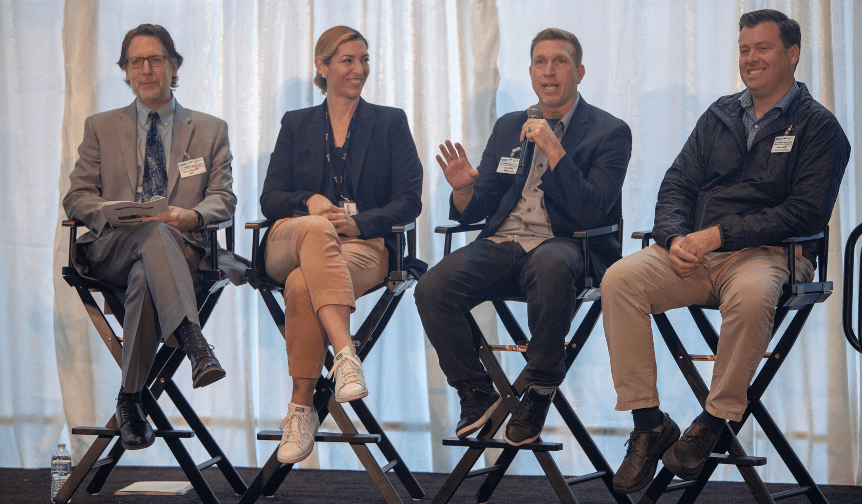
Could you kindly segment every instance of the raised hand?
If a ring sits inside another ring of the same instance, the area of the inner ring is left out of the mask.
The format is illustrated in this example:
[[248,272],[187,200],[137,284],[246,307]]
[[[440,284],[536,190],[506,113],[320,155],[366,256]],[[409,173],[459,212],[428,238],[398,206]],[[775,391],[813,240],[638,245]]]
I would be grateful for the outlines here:
[[442,156],[438,155],[436,157],[438,163],[441,167],[447,181],[454,190],[459,191],[464,189],[472,185],[479,174],[477,170],[472,167],[461,144],[456,142],[454,145],[448,139],[445,143],[439,146]]
[[479,173],[470,163],[462,146],[458,143],[453,144],[448,140],[439,146],[443,156],[435,156],[441,168],[447,181],[453,188],[453,203],[458,212],[463,212],[472,198],[473,192],[473,185]]

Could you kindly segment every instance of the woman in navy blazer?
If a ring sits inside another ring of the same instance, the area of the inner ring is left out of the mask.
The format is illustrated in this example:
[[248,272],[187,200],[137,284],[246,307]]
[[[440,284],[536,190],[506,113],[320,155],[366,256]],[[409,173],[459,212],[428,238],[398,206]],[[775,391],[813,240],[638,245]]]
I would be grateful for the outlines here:
[[342,403],[367,396],[360,360],[356,356],[350,335],[349,320],[356,298],[383,282],[389,271],[389,260],[395,260],[391,226],[414,221],[420,212],[423,169],[403,110],[366,103],[359,95],[369,73],[367,41],[357,30],[339,25],[324,32],[315,46],[316,84],[327,97],[322,105],[286,113],[269,165],[260,201],[263,216],[276,221],[267,236],[265,254],[266,272],[274,279],[285,283],[285,333],[289,371],[293,384],[292,399],[281,427],[284,432],[277,456],[281,463],[297,463],[310,455],[319,423],[312,401],[314,386],[323,368],[326,346],[330,341],[337,354],[330,376],[335,376],[335,399]]

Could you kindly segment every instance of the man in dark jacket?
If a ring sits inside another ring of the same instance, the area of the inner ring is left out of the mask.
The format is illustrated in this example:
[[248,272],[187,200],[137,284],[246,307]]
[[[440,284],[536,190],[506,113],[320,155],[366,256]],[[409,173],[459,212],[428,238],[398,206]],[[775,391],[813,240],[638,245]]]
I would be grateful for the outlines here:
[[[793,79],[799,57],[801,36],[799,24],[778,11],[764,10],[745,14],[740,18],[739,67],[746,91],[720,98],[703,114],[678,157],[665,175],[658,197],[653,233],[656,244],[621,260],[608,270],[602,283],[604,324],[618,400],[616,410],[632,410],[635,424],[624,461],[614,479],[614,488],[621,493],[633,493],[651,482],[659,459],[675,474],[685,480],[697,478],[726,420],[740,421],[747,405],[747,390],[770,339],[776,304],[789,277],[787,253],[779,241],[789,236],[808,236],[823,231],[830,217],[851,148],[835,116],[812,98],[805,85]],[[722,315],[722,325],[710,391],[704,409],[680,439],[678,426],[659,407],[650,314],[694,304],[718,306]],[[810,282],[817,250],[807,246],[796,250],[797,279]]]
[[[621,215],[620,194],[631,152],[631,131],[624,122],[589,104],[576,91],[584,72],[581,45],[573,34],[559,29],[546,29],[533,38],[530,73],[542,116],[529,118],[527,112],[510,113],[498,119],[477,170],[472,168],[461,146],[447,141],[437,158],[452,189],[450,218],[466,224],[487,220],[477,240],[448,255],[422,277],[415,291],[416,304],[424,327],[449,384],[457,389],[461,400],[461,416],[455,432],[465,438],[485,424],[501,399],[474,350],[472,334],[464,313],[489,298],[525,296],[531,341],[527,350],[526,387],[522,401],[505,428],[505,441],[516,446],[538,439],[556,389],[565,377],[565,340],[572,321],[577,293],[576,280],[584,274],[583,252],[572,232],[618,223]],[[597,277],[621,255],[618,238],[610,236],[591,244],[591,259]],[[517,149],[525,138],[536,145],[531,164],[518,171]]]

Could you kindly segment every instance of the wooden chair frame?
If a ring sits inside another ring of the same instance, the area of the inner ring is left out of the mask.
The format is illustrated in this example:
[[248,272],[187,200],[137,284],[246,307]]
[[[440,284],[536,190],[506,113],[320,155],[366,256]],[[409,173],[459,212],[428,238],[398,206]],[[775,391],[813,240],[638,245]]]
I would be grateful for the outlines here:
[[[519,351],[526,360],[526,349],[529,339],[507,305],[507,301],[525,302],[525,298],[503,298],[490,300],[515,345],[489,345],[471,313],[465,314],[475,339],[478,355],[502,397],[501,403],[475,438],[451,438],[442,440],[445,446],[460,446],[469,448],[436,495],[432,504],[446,504],[466,478],[485,476],[485,480],[476,495],[476,502],[488,502],[497,486],[519,451],[531,451],[538,461],[559,499],[564,503],[578,503],[570,486],[600,478],[619,504],[633,502],[629,496],[613,491],[613,471],[596,445],[565,396],[558,390],[552,402],[596,471],[590,474],[565,478],[549,453],[563,449],[562,443],[545,443],[541,439],[516,447],[493,437],[502,426],[506,418],[517,409],[521,395],[526,387],[524,371],[520,373],[515,382],[511,383],[494,355],[493,351]],[[566,345],[565,367],[568,371],[594,328],[601,313],[601,292],[591,274],[590,255],[585,253],[585,277],[579,280],[580,291],[575,309],[576,315],[584,303],[591,302],[591,307]],[[451,252],[453,234],[479,230],[485,225],[480,224],[438,226],[434,232],[444,235],[444,255]],[[622,236],[622,220],[620,224],[576,233],[574,237],[583,240],[583,250],[589,250],[589,238],[616,233]],[[487,448],[503,448],[494,465],[470,471]]]
[[[173,376],[185,359],[185,353],[177,348],[163,344],[158,352],[142,393],[143,405],[155,425],[155,435],[164,439],[172,453],[203,503],[217,504],[218,500],[200,471],[215,464],[237,494],[242,494],[248,487],[173,380]],[[53,500],[57,503],[67,503],[91,470],[98,469],[86,489],[90,494],[98,494],[126,450],[121,444],[114,414],[104,427],[76,427],[71,430],[73,435],[97,435],[96,439]],[[122,362],[122,338],[117,336],[92,294],[96,291],[104,296],[105,304],[122,327],[125,312],[122,303],[112,288],[80,274],[73,263],[73,251],[76,246],[77,228],[83,226],[81,222],[66,220],[62,225],[70,230],[69,264],[62,269],[63,278],[77,291],[94,326],[119,366]],[[218,268],[217,254],[211,253],[207,268],[200,270],[196,296],[200,322],[204,326],[229,280]],[[218,246],[218,231],[225,229],[227,249],[233,251],[233,220],[207,225],[204,230],[210,248],[214,251]],[[165,392],[189,426],[190,430],[175,430],[156,400]],[[197,437],[212,458],[196,465],[180,439]],[[115,436],[117,438],[107,455],[99,459]]]
[[[778,338],[771,352],[764,355],[766,361],[748,389],[749,404],[740,422],[727,421],[714,449],[697,479],[671,484],[674,476],[670,470],[662,468],[640,500],[639,504],[654,503],[663,493],[684,490],[678,502],[683,503],[694,502],[719,464],[730,464],[736,466],[756,501],[762,504],[803,494],[813,503],[827,503],[826,499],[761,401],[762,396],[790,352],[815,304],[823,302],[832,292],[832,282],[827,281],[828,230],[810,237],[793,237],[782,240],[788,249],[789,282],[785,286],[776,310],[772,334],[772,340],[791,311],[795,312],[786,329]],[[767,438],[800,486],[771,495],[754,467],[767,464],[766,457],[748,456],[737,438],[737,434],[750,416],[754,416]],[[701,405],[705,404],[709,389],[693,363],[697,360],[711,360],[714,355],[694,355],[687,352],[666,314],[653,314],[653,319],[676,363]],[[798,243],[818,240],[818,281],[810,283],[797,282],[795,271],[795,248]],[[709,307],[689,306],[689,310],[700,332],[713,354],[717,351],[718,334],[703,311]],[[641,240],[643,247],[648,247],[652,232],[634,232],[631,237]]]
[[[343,442],[349,444],[386,502],[390,504],[402,502],[385,473],[392,470],[415,501],[424,497],[424,491],[363,400],[359,399],[349,403],[368,434],[360,434],[340,403],[335,400],[332,388],[335,383],[325,378],[325,374],[318,379],[313,399],[321,423],[331,413],[341,433],[318,432],[315,442]],[[353,337],[357,355],[363,361],[379,339],[405,293],[418,279],[421,273],[407,269],[407,261],[415,261],[415,223],[393,226],[392,232],[396,238],[399,252],[396,262],[396,271],[390,272],[386,282],[368,292],[383,290],[380,298]],[[249,282],[261,295],[279,331],[284,334],[285,324],[284,309],[276,299],[274,292],[282,291],[283,286],[266,275],[261,250],[260,231],[269,228],[276,221],[260,220],[247,223],[245,228],[253,231],[252,266],[247,273]],[[277,447],[240,500],[241,504],[254,503],[261,495],[272,497],[295,464],[283,464],[277,461]],[[266,430],[258,433],[258,440],[281,440],[282,431]],[[375,444],[387,460],[387,464],[380,468],[367,444]],[[328,349],[325,363],[326,371],[332,368],[334,356]],[[405,258],[405,233],[407,254]]]

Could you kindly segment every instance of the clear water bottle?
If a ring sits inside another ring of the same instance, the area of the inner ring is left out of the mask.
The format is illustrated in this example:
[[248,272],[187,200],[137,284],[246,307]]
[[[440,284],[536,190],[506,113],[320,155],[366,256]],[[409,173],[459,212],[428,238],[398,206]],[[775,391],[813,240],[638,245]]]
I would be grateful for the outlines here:
[[70,454],[66,449],[64,444],[58,444],[58,448],[51,458],[51,502],[70,476],[72,467]]

